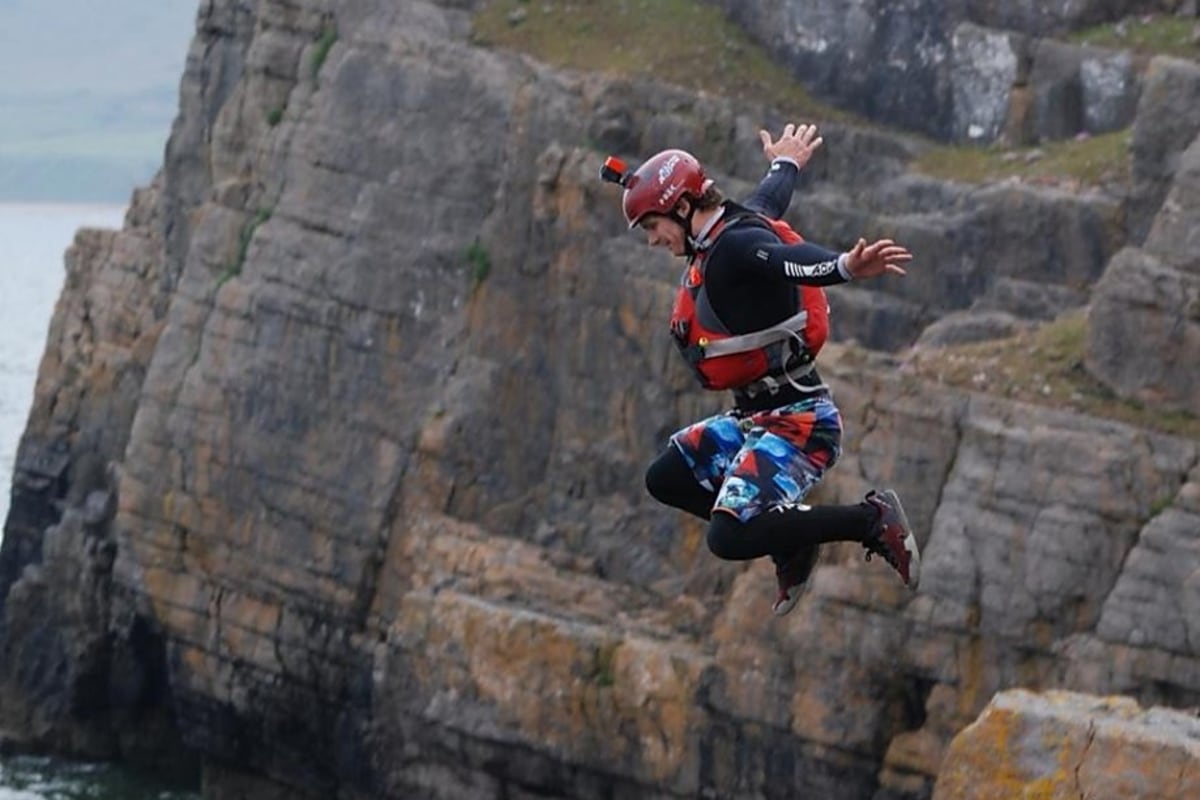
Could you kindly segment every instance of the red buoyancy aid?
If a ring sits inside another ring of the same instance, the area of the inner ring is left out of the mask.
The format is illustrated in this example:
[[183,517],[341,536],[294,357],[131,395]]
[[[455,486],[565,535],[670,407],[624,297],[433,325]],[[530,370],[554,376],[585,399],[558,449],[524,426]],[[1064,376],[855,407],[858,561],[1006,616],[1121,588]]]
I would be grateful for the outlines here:
[[[744,387],[769,375],[783,375],[785,364],[794,378],[811,370],[813,360],[827,339],[829,328],[829,308],[823,287],[797,285],[797,314],[765,329],[742,335],[732,335],[714,311],[704,286],[705,258],[711,247],[695,254],[684,271],[677,293],[671,319],[671,329],[676,345],[705,388],[718,390]],[[801,243],[803,238],[784,221],[771,219],[748,211],[723,222],[713,238],[724,228],[736,224],[755,224],[767,226],[786,244]],[[802,346],[799,362],[788,363],[793,351],[790,344],[797,340]]]

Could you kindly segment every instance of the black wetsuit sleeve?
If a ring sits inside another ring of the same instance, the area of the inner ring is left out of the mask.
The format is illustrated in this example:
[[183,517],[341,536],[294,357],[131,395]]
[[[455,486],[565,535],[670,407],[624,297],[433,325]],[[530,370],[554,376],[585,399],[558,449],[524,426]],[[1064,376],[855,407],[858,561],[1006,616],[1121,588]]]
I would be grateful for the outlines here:
[[762,279],[805,285],[828,286],[848,282],[848,278],[839,267],[840,253],[810,243],[784,244],[768,229],[757,227],[733,227],[722,234],[709,260],[737,263],[737,268]]
[[799,167],[790,159],[775,159],[768,170],[752,193],[740,204],[773,219],[781,219],[790,205],[799,173]]

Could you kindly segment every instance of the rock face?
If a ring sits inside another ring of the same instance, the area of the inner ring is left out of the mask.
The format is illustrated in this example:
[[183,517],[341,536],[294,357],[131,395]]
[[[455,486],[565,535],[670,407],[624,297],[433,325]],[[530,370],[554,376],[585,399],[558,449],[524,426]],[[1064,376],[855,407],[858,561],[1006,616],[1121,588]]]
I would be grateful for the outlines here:
[[1145,194],[1165,197],[1141,247],[1123,250],[1114,258],[1097,287],[1090,312],[1087,368],[1120,395],[1172,410],[1200,414],[1200,377],[1194,369],[1183,368],[1200,346],[1200,234],[1194,209],[1200,204],[1200,68],[1195,63],[1165,60],[1154,63],[1147,95],[1147,114],[1135,128],[1135,147],[1171,155],[1166,158],[1147,159],[1137,174]]
[[969,797],[979,800],[1006,800],[1031,794],[1046,798],[1094,798],[1098,800],[1131,800],[1135,799],[1182,800],[1200,795],[1200,716],[1161,708],[1143,709],[1125,697],[1098,698],[1066,692],[1033,693],[1017,689],[997,695],[977,721],[957,736],[949,749],[933,800]]
[[[734,195],[763,169],[754,134],[768,110],[662,86],[556,72],[521,57],[472,46],[466,3],[205,0],[181,88],[181,106],[159,180],[137,195],[123,231],[82,233],[73,248],[22,446],[0,563],[0,726],[47,747],[97,756],[201,761],[208,798],[460,798],[929,797],[946,748],[1000,690],[1016,686],[1127,694],[1147,704],[1186,706],[1199,700],[1200,443],[1138,428],[922,383],[900,372],[890,356],[832,343],[824,355],[851,444],[820,499],[851,502],[881,482],[898,488],[927,553],[921,592],[910,597],[887,567],[848,546],[826,547],[807,596],[785,621],[769,616],[774,581],[769,564],[722,564],[705,551],[701,525],[655,505],[642,490],[641,470],[672,430],[724,403],[694,390],[662,327],[678,266],[626,233],[612,189],[596,181],[600,145],[634,157],[673,143],[702,153]],[[894,234],[925,257],[906,280],[832,290],[839,338],[900,349],[934,320],[974,307],[1039,321],[1058,305],[1080,303],[1127,244],[1128,207],[1153,201],[1010,183],[979,188],[934,183],[905,172],[920,143],[876,132],[831,126],[827,159],[812,171],[793,220],[815,240],[842,246],[860,234]],[[1150,217],[1159,229],[1192,230],[1198,213],[1181,177]],[[1180,136],[1137,151],[1144,169],[1190,157]]]
[[1081,2],[993,2],[989,0],[783,0],[779,2],[720,1],[727,14],[793,69],[794,74],[817,93],[877,121],[914,130],[942,139],[989,143],[1001,138],[1019,144],[1115,130],[1130,123],[1141,88],[1139,65],[1127,53],[1064,44],[1044,38],[1142,13],[1173,13],[1180,10],[1175,0],[1085,0]]

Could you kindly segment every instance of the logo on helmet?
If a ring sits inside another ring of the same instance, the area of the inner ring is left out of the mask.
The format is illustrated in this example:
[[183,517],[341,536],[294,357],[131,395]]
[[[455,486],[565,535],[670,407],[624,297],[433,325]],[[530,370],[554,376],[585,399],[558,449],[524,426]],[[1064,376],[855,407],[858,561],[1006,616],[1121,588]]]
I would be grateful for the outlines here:
[[662,190],[657,201],[659,206],[666,206],[673,196],[682,186],[681,181],[675,181]]
[[665,183],[670,177],[676,166],[680,163],[681,159],[679,155],[675,154],[670,157],[658,170],[658,182],[661,184]]

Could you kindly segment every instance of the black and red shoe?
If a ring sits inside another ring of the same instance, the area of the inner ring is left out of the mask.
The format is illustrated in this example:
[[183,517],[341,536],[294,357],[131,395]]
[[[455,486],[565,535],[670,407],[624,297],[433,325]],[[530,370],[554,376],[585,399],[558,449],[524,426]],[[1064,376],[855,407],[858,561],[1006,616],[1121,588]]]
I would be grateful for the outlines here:
[[819,554],[819,545],[801,547],[799,551],[787,561],[776,566],[776,573],[779,591],[772,608],[774,615],[782,617],[791,611],[802,595],[807,581],[815,567]]
[[864,500],[879,509],[879,518],[874,527],[862,544],[867,550],[866,560],[870,561],[873,554],[881,555],[898,573],[908,588],[915,591],[919,583],[920,573],[920,556],[917,542],[909,525],[899,499],[895,492],[889,489],[881,492],[870,491]]

